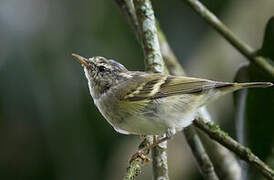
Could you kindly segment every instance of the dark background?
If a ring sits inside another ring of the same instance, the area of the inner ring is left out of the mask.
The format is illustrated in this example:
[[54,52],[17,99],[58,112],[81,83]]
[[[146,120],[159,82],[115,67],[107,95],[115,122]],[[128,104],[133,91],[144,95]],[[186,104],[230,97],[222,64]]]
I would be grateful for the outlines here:
[[[142,51],[130,27],[114,2],[106,0],[42,0],[1,0],[0,5],[0,174],[0,179],[15,180],[54,179],[58,180],[81,179],[121,179],[126,169],[128,160],[140,141],[137,137],[118,134],[103,118],[94,106],[88,91],[87,83],[81,66],[71,57],[71,53],[76,53],[88,57],[99,55],[118,60],[130,70],[144,70]],[[216,33],[182,1],[178,0],[167,1],[159,0],[153,2],[155,13],[171,45],[188,74],[195,76],[225,81],[232,81],[239,65],[246,60]],[[274,6],[271,0],[260,1],[252,0],[226,0],[222,1],[204,0],[202,2],[228,25],[238,36],[256,49],[261,46],[264,26],[274,11]],[[200,177],[193,158],[185,144],[184,135],[179,134],[170,142],[169,153],[170,179],[192,179]],[[227,96],[209,106],[213,117],[223,124],[223,128],[227,130],[234,136],[235,132],[233,121],[232,96]],[[150,166],[147,166],[143,174],[139,179],[151,179]]]

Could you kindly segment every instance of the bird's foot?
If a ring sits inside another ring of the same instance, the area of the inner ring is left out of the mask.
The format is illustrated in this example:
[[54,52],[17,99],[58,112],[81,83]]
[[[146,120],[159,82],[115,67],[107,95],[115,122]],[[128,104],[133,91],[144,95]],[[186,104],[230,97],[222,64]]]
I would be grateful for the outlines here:
[[146,137],[146,135],[142,134],[140,135],[140,139],[144,140]]
[[141,149],[142,150],[138,150],[135,154],[134,153],[130,159],[129,163],[130,161],[130,163],[138,158],[142,159],[144,162],[149,163],[150,162],[150,158],[145,155],[143,150]]
[[162,138],[159,139],[158,140],[156,136],[153,136],[153,143],[139,150],[134,154],[132,156],[129,161],[130,163],[138,158],[140,158],[144,161],[148,163],[149,161],[150,163],[150,158],[149,158],[144,154],[148,153],[149,150],[153,148],[157,145],[171,138],[173,136],[171,135],[167,136],[166,136]]

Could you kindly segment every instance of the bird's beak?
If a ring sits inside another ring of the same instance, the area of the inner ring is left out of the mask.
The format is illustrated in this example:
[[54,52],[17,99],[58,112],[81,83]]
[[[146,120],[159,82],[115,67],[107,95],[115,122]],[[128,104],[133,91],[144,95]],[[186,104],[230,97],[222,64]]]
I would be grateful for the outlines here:
[[85,58],[79,55],[72,53],[72,56],[78,61],[86,67],[88,67],[88,60]]

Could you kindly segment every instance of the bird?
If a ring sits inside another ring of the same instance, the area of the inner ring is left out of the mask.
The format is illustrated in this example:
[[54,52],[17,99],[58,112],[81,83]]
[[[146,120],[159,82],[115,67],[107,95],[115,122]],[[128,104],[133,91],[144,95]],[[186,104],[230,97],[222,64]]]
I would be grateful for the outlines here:
[[96,56],[91,58],[86,58],[73,53],[72,56],[82,64],[88,83],[89,91],[95,105],[106,120],[118,132],[124,134],[147,135],[164,135],[168,138],[172,137],[175,133],[182,130],[193,122],[195,116],[201,107],[226,94],[234,91],[246,88],[263,88],[272,86],[272,82],[250,82],[242,83],[222,82],[198,78],[182,76],[174,76],[163,73],[153,73],[138,71],[130,71],[117,61],[100,56]]

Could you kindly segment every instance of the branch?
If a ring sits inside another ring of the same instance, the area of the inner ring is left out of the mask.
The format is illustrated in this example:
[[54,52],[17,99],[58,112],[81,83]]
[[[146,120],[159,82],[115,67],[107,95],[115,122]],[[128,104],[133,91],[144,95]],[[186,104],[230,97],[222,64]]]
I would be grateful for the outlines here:
[[141,158],[136,158],[136,159],[132,161],[127,169],[127,172],[125,178],[124,176],[124,180],[132,180],[136,177],[141,173],[141,166],[142,166],[144,162],[143,161]]
[[[156,180],[156,179],[167,180],[169,179],[168,175],[168,171],[167,154],[167,141],[164,141],[152,149],[152,155],[153,159],[152,163],[153,167],[153,178]],[[158,138],[162,138],[166,136],[158,136]]]
[[210,25],[218,32],[233,46],[247,58],[248,60],[256,65],[264,71],[274,78],[274,68],[271,64],[270,65],[266,59],[260,56],[255,55],[255,51],[245,43],[238,38],[236,36],[228,27],[224,24],[198,0],[185,0],[192,9],[195,10],[198,15],[199,15]]
[[[133,29],[137,38],[141,44],[143,48],[145,59],[145,66],[148,71],[157,72],[162,72],[164,65],[159,48],[157,33],[157,29],[155,27],[155,19],[153,11],[151,5],[149,1],[140,1],[135,3],[139,9],[138,13],[139,17],[137,18],[134,5],[132,0],[115,0],[115,1]],[[152,149],[153,166],[154,178],[157,179],[157,177],[165,177],[165,179],[169,179],[168,176],[168,171],[166,150],[167,148],[167,142],[163,142],[158,145]],[[141,170],[141,166],[145,163],[139,157],[137,159],[131,162],[127,170],[127,174],[125,179],[132,179],[140,174]],[[143,3],[144,5],[145,3],[144,10],[141,9]],[[139,25],[139,23],[143,24],[142,29]]]
[[[139,30],[137,26],[137,30],[139,33],[139,39],[140,39],[144,55],[144,60],[146,71],[157,73],[160,72],[164,72],[164,67],[165,67],[163,59],[161,54],[158,37],[157,32],[156,23],[153,9],[150,0],[134,0],[133,2],[135,9],[139,26]],[[167,157],[166,151],[167,147],[167,143],[166,141],[156,146],[152,149],[153,169],[153,179],[169,180],[168,172]],[[158,137],[161,138],[161,136]]]
[[[139,175],[140,175],[141,171],[141,168],[145,162],[144,161],[142,158],[139,157],[130,162],[128,169],[127,167],[127,172],[124,178],[124,180],[132,180]],[[149,146],[151,142],[150,143],[150,139],[146,138],[145,138],[139,146],[138,149],[140,150],[144,148],[145,147]],[[149,153],[150,152],[145,152],[145,155],[148,155]]]
[[205,150],[203,145],[196,131],[194,126],[187,126],[189,127],[185,128],[184,133],[188,143],[191,148],[192,152],[195,157],[198,164],[199,169],[204,178],[204,179],[209,180],[219,180],[219,179],[216,174],[212,163],[206,151]]
[[210,158],[210,159],[214,165],[214,167],[218,177],[223,180],[241,180],[242,178],[241,171],[241,167],[236,158],[234,154],[229,150],[217,142],[212,139],[203,131],[197,128],[193,125],[195,128]]
[[209,135],[210,137],[218,142],[239,156],[239,157],[247,162],[259,170],[259,172],[267,178],[273,180],[274,178],[274,171],[255,155],[251,152],[251,150],[245,147],[233,139],[219,128],[218,126],[210,122],[206,122],[200,118],[198,118],[194,120],[194,125]]
[[138,22],[140,26],[140,30],[141,32],[140,36],[141,44],[143,48],[144,56],[144,60],[146,71],[157,73],[160,72],[164,72],[164,64],[160,49],[155,19],[154,14],[150,0],[135,0],[133,1],[136,12]]

